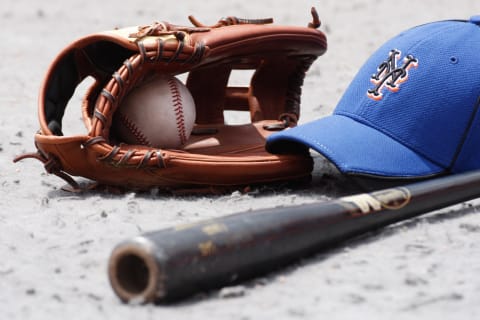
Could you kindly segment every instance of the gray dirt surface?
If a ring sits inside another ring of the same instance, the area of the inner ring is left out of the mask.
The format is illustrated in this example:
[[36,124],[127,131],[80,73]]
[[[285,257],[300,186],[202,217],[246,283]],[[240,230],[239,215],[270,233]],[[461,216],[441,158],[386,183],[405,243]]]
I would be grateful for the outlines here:
[[[414,0],[292,1],[282,0],[248,1],[175,1],[3,0],[0,9],[1,38],[0,137],[0,319],[239,319],[480,319],[480,220],[478,199],[397,224],[300,261],[294,265],[234,287],[201,294],[173,305],[138,305],[121,303],[112,291],[107,278],[107,261],[113,247],[121,241],[144,232],[248,210],[323,201],[341,192],[321,183],[321,173],[317,173],[317,185],[311,189],[255,190],[250,193],[234,193],[218,196],[169,196],[153,192],[146,194],[127,193],[120,195],[100,193],[75,194],[62,191],[63,181],[45,173],[39,162],[28,160],[14,165],[11,160],[21,153],[34,150],[33,137],[38,127],[36,102],[40,84],[50,63],[67,44],[84,35],[117,27],[146,24],[159,20],[188,25],[187,15],[192,14],[205,23],[214,23],[221,17],[232,15],[251,18],[274,17],[277,24],[306,25],[310,20],[310,8],[316,5],[329,41],[329,51],[316,61],[305,80],[301,123],[319,118],[330,113],[360,66],[378,46],[405,29],[427,22],[446,19],[468,19],[471,15],[480,14],[480,2],[472,0]],[[80,116],[80,102],[83,91],[79,89],[67,111],[66,126],[72,133],[84,132]]]

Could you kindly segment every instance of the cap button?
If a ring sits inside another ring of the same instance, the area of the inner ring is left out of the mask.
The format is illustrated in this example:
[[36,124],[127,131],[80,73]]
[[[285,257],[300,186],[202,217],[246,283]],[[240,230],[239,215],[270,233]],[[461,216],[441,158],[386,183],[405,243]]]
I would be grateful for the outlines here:
[[480,25],[480,15],[477,15],[470,17],[469,22],[477,25]]

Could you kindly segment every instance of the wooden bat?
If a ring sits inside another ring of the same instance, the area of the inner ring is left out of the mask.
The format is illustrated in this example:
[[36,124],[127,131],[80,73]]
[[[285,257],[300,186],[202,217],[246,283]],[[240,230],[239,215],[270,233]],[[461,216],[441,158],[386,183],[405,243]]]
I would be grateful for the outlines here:
[[122,301],[157,302],[176,300],[197,292],[225,286],[266,273],[301,258],[317,252],[321,249],[384,226],[461,202],[480,197],[480,171],[472,171],[369,193],[364,193],[319,203],[287,207],[281,207],[238,213],[200,222],[147,233],[121,243],[115,247],[110,257],[108,270],[110,282],[114,291]]

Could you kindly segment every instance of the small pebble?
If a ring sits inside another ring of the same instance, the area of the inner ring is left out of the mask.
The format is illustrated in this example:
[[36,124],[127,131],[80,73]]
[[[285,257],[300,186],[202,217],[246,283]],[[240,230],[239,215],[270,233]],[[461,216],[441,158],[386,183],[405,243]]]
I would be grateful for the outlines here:
[[220,298],[230,298],[241,297],[245,295],[245,287],[243,286],[234,286],[230,287],[227,287],[220,290],[219,294]]

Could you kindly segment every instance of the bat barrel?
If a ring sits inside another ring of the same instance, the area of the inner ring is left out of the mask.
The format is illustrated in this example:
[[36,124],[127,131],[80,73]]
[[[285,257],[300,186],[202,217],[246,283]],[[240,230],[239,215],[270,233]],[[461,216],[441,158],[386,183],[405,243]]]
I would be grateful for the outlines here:
[[[110,258],[108,271],[111,285],[117,295],[124,301],[136,301],[147,302],[175,300],[193,293],[231,284],[277,268],[310,251],[319,243],[324,244],[335,240],[334,235],[329,232],[318,232],[318,228],[335,222],[339,219],[338,212],[345,209],[332,201],[330,205],[324,204],[321,209],[312,210],[308,205],[293,210],[289,207],[269,209],[240,213],[148,233],[123,242],[115,247]],[[323,212],[320,219],[317,215],[319,210]]]
[[108,271],[112,287],[121,300],[127,302],[135,301],[142,302],[154,301],[157,296],[162,296],[162,282],[160,281],[162,274],[155,259],[155,255],[150,249],[143,239],[139,238],[133,240],[127,241],[118,246],[112,253],[109,262]]
[[158,302],[173,300],[198,292],[229,285],[276,269],[297,259],[316,252],[323,247],[336,245],[340,242],[386,225],[480,196],[480,171],[430,180],[401,187],[344,197],[335,200],[292,207],[282,207],[239,213],[144,234],[119,244],[113,251],[109,263],[109,275],[112,288],[123,301]]

